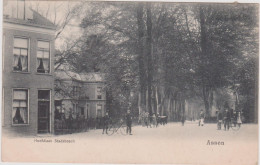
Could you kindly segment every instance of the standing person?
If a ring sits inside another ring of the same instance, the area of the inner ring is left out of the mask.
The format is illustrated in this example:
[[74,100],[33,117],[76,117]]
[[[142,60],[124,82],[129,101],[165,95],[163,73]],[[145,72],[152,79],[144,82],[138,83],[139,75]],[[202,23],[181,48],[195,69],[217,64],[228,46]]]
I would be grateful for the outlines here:
[[68,125],[69,133],[72,134],[73,130],[72,131],[73,127],[73,119],[72,112],[71,110],[68,118]]
[[127,128],[126,133],[128,134],[129,131],[129,135],[132,135],[131,131],[132,131],[131,127],[132,123],[132,117],[130,113],[130,110],[127,110],[126,118],[126,122]]
[[199,116],[199,127],[200,125],[203,126],[204,125],[204,121],[205,115],[202,109],[201,110]]
[[240,127],[242,123],[241,116],[241,112],[239,110],[237,116],[237,121],[238,127]]
[[103,118],[103,130],[102,134],[104,134],[105,130],[107,135],[108,126],[110,118],[109,117],[108,112],[106,112],[106,114]]
[[149,113],[147,112],[145,112],[145,123],[148,129],[149,123]]
[[225,131],[228,130],[229,130],[230,123],[231,119],[231,115],[230,111],[226,108],[224,118],[224,125]]
[[154,112],[152,118],[153,123],[153,127],[156,127],[157,123],[156,116]]
[[185,115],[183,114],[181,119],[182,125],[183,127],[184,125],[185,119]]
[[220,130],[221,130],[222,117],[222,113],[220,111],[216,111],[217,115],[217,129]]

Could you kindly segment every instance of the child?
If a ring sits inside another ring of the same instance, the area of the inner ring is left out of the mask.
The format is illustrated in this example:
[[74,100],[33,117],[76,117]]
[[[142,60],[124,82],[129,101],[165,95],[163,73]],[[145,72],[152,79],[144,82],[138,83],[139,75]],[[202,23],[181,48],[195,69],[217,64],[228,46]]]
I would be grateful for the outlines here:
[[242,123],[241,116],[241,112],[238,112],[237,119],[237,123],[239,127],[240,127]]

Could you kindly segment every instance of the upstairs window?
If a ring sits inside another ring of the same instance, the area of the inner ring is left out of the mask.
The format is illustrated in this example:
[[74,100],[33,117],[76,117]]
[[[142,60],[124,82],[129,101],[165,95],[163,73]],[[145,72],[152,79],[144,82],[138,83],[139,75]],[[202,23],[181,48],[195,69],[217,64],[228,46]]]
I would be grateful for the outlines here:
[[102,87],[97,87],[97,99],[102,99]]
[[72,97],[79,97],[80,95],[80,87],[78,86],[72,86]]
[[14,56],[13,65],[13,70],[16,71],[28,72],[28,47],[29,43],[27,42],[30,40],[23,38],[14,38],[14,45],[13,52]]
[[13,91],[13,109],[12,114],[13,124],[17,125],[20,124],[28,124],[28,91],[29,90],[15,89]]
[[37,53],[37,72],[40,73],[49,73],[50,71],[50,43],[45,41],[38,41],[37,46],[38,46]]

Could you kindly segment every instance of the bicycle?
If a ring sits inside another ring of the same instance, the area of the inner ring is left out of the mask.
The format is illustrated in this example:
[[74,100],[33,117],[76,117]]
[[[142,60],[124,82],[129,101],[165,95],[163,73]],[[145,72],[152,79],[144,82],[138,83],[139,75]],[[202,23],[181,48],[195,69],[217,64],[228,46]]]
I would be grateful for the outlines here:
[[113,123],[108,126],[107,135],[110,136],[114,134],[114,133],[118,133],[118,130],[120,130],[120,133],[123,135],[127,135],[127,131],[126,133],[127,128],[125,124],[124,123],[123,119],[121,119],[118,123],[114,124]]
[[236,131],[240,129],[241,125],[240,123],[238,124],[236,119],[235,118],[231,118],[230,127],[233,128],[231,129]]

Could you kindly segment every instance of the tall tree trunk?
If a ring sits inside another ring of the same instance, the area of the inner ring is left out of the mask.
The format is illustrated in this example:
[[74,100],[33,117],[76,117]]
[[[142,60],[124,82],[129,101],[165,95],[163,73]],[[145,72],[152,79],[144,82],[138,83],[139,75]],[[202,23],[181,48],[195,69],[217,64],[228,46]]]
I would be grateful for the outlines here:
[[159,111],[159,103],[158,92],[158,88],[156,85],[155,92],[156,97],[155,95],[156,99],[156,115]]
[[147,18],[146,22],[147,26],[147,33],[146,44],[147,52],[146,50],[147,60],[147,79],[148,101],[148,106],[149,114],[152,115],[151,101],[151,97],[152,89],[151,90],[152,84],[152,26],[151,9],[151,4],[152,3],[148,2],[146,4],[146,14]]
[[141,91],[139,91],[138,94],[138,104],[139,116],[142,112],[141,101]]
[[137,11],[136,9],[137,16],[138,34],[138,56],[139,70],[140,88],[140,94],[141,92],[140,101],[140,106],[144,111],[146,100],[146,77],[145,64],[144,60],[145,60],[144,50],[145,44],[145,33],[144,14],[144,4],[143,2],[139,2],[137,5]]
[[209,116],[211,107],[210,98],[211,89],[210,86],[207,76],[206,70],[208,62],[207,58],[208,54],[209,56],[207,42],[208,44],[207,38],[207,34],[205,18],[204,10],[202,6],[200,6],[199,21],[200,19],[200,31],[201,29],[200,36],[200,42],[201,52],[202,70],[201,77],[203,94],[203,98],[206,114],[206,116]]

